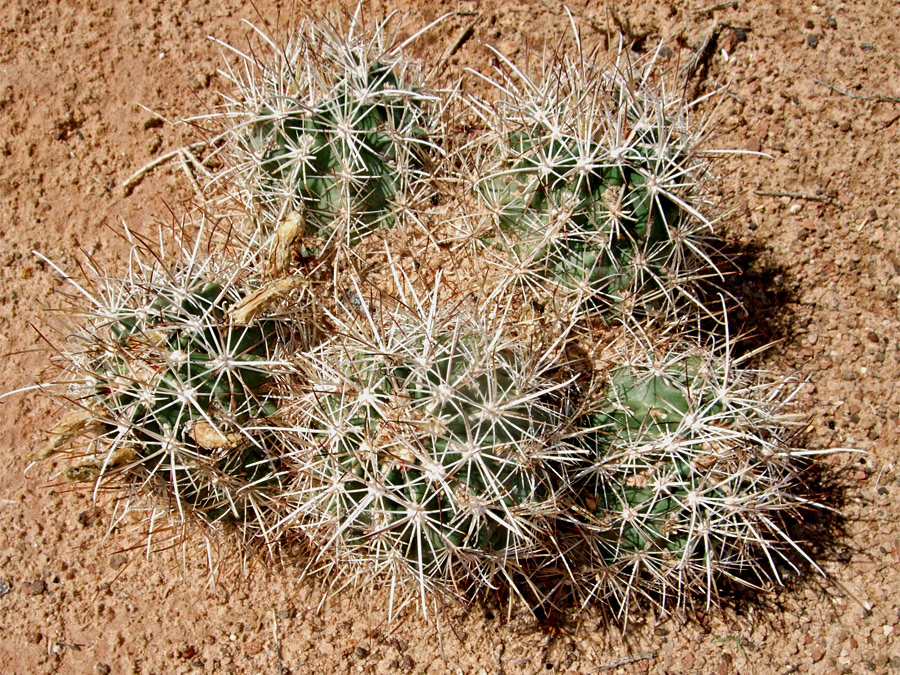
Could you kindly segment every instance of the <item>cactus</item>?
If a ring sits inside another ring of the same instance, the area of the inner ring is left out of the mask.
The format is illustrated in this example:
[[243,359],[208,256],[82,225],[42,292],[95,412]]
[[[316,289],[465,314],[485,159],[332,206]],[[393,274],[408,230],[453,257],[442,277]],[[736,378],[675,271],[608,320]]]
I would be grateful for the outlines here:
[[[229,72],[238,93],[230,100],[225,114],[231,124],[234,170],[244,184],[240,200],[253,209],[262,209],[264,222],[277,222],[292,211],[303,214],[308,233],[339,246],[351,247],[374,228],[391,226],[402,213],[420,199],[430,176],[428,168],[437,151],[435,122],[430,118],[435,98],[424,90],[415,65],[403,59],[400,45],[391,44],[387,20],[368,32],[355,16],[346,36],[325,25],[308,22],[284,48],[273,49],[274,59],[266,63],[245,55],[244,69],[253,73],[246,80],[236,68]],[[219,180],[231,181],[230,171]]]
[[332,555],[355,572],[400,584],[411,581],[423,594],[441,589],[464,595],[469,585],[480,588],[511,580],[516,569],[541,554],[561,468],[575,460],[572,450],[556,441],[563,419],[565,384],[550,381],[542,355],[530,352],[504,334],[502,321],[439,309],[437,285],[432,296],[388,311],[364,308],[340,329],[339,338],[321,347],[310,359],[312,402],[299,408],[305,419],[298,426],[311,430],[317,451],[303,471],[311,477],[304,490],[303,517],[313,522],[312,533],[323,556]]
[[210,523],[237,523],[250,539],[266,530],[285,489],[279,455],[278,426],[271,422],[281,404],[278,383],[293,370],[286,353],[296,331],[284,319],[256,318],[238,324],[230,313],[252,294],[240,267],[212,258],[200,259],[197,250],[155,254],[136,244],[130,254],[129,273],[123,279],[109,276],[96,266],[88,286],[73,282],[90,305],[79,313],[82,322],[69,333],[60,356],[65,372],[55,394],[75,415],[53,444],[55,450],[85,427],[92,432],[86,458],[71,450],[78,459],[64,470],[72,480],[106,482],[116,477],[144,493],[162,495],[183,522],[188,513]]
[[589,595],[614,597],[620,609],[626,612],[636,598],[644,597],[663,604],[687,605],[699,594],[706,596],[707,608],[716,597],[722,577],[749,584],[753,578],[779,580],[778,563],[792,565],[784,549],[805,555],[788,536],[785,521],[808,504],[799,491],[797,467],[803,452],[790,449],[785,442],[793,419],[784,402],[787,383],[745,368],[725,350],[701,349],[687,340],[658,351],[643,341],[621,365],[614,365],[606,376],[606,390],[583,425],[588,430],[580,438],[595,460],[579,474],[582,497],[572,546],[587,586]]
[[652,83],[652,62],[637,74],[622,56],[614,68],[601,69],[586,59],[552,61],[535,80],[514,68],[516,79],[501,72],[499,82],[489,81],[501,96],[495,104],[475,103],[488,130],[478,142],[481,159],[475,170],[474,190],[496,222],[492,239],[508,254],[502,265],[547,295],[563,295],[570,307],[631,315],[670,311],[687,302],[697,304],[692,285],[698,278],[718,274],[708,255],[705,231],[711,223],[701,212],[705,167],[699,158],[700,135],[689,128],[687,106]]

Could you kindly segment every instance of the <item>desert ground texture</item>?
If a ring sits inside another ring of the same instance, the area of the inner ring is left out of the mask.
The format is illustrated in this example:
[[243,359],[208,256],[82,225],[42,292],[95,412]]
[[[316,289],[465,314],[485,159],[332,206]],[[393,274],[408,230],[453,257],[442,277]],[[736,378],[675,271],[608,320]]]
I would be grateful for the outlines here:
[[[437,624],[412,613],[388,625],[383,594],[354,589],[324,597],[321,578],[298,581],[302,560],[244,571],[227,564],[212,582],[204,559],[176,551],[145,556],[125,524],[114,528],[109,505],[65,484],[52,460],[32,465],[27,455],[44,446],[59,410],[34,392],[3,399],[0,406],[0,673],[22,675],[52,673],[585,673],[900,673],[900,270],[900,138],[900,5],[892,1],[651,0],[611,4],[578,0],[570,10],[585,42],[613,47],[621,32],[637,54],[664,45],[667,66],[675,70],[696,59],[686,90],[696,98],[712,93],[697,108],[716,124],[710,147],[752,151],[716,160],[714,195],[724,216],[717,232],[740,257],[744,272],[729,277],[729,289],[745,302],[756,341],[776,343],[759,358],[762,366],[806,380],[797,400],[808,420],[799,442],[812,449],[851,448],[822,458],[822,496],[841,513],[798,533],[825,575],[809,570],[753,597],[726,599],[721,609],[683,613],[637,612],[625,628],[593,609],[543,625],[521,607],[486,603],[444,609]],[[219,72],[225,56],[210,36],[237,46],[249,44],[252,23],[278,36],[302,15],[329,10],[321,4],[192,0],[3,1],[0,10],[0,389],[11,392],[48,377],[47,308],[59,306],[68,288],[36,251],[72,273],[86,253],[114,268],[126,251],[120,224],[149,230],[186,212],[197,195],[179,161],[163,161],[127,190],[129,177],[152,161],[198,140],[194,129],[177,121],[213,110],[229,85]],[[488,73],[495,58],[488,46],[521,65],[572,31],[569,17],[559,0],[411,1],[364,3],[362,12],[375,18],[398,9],[410,34],[445,14],[450,16],[409,47],[408,56],[432,64],[445,61],[436,83],[480,86],[467,69]]]

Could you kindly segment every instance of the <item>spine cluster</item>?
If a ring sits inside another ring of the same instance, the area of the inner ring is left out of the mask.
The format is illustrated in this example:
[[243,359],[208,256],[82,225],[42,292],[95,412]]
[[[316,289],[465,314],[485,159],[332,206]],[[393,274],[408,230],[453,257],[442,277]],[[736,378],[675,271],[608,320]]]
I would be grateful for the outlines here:
[[702,135],[691,127],[686,103],[666,90],[652,62],[633,64],[622,54],[606,67],[585,56],[552,58],[534,75],[507,63],[478,87],[492,96],[429,89],[418,65],[406,59],[391,19],[367,29],[356,16],[345,31],[309,21],[269,58],[243,54],[228,68],[234,87],[218,116],[226,166],[210,183],[210,199],[229,204],[242,247],[183,245],[157,250],[137,242],[123,274],[91,269],[86,281],[73,279],[82,302],[59,350],[63,375],[45,389],[71,410],[50,449],[69,453],[67,476],[98,487],[121,486],[164,506],[181,522],[200,521],[210,530],[240,533],[245,547],[302,541],[310,552],[310,570],[390,585],[400,604],[438,594],[471,597],[489,589],[507,588],[535,606],[573,599],[608,602],[621,613],[643,601],[679,606],[717,599],[724,582],[778,581],[778,568],[800,549],[790,536],[789,518],[808,504],[797,486],[801,452],[790,449],[790,383],[735,357],[729,336],[700,332],[704,280],[716,277]]

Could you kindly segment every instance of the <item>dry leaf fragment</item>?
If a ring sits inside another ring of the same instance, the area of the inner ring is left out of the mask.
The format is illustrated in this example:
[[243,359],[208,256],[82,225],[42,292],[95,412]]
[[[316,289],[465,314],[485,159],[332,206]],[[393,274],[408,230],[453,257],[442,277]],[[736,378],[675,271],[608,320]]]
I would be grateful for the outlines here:
[[110,470],[130,463],[136,460],[137,456],[131,444],[117,447],[105,455],[96,455],[94,459],[84,461],[68,467],[63,471],[66,478],[75,482],[83,482],[96,479]]
[[306,277],[295,275],[278,279],[267,284],[262,288],[245,297],[228,310],[227,314],[236,324],[247,324],[273,304],[286,296],[291,292],[307,283]]
[[277,228],[275,242],[275,249],[273,259],[274,271],[276,275],[285,273],[288,269],[293,258],[293,253],[296,242],[306,233],[306,225],[305,218],[300,212],[290,212]]
[[226,434],[216,428],[207,421],[202,420],[196,422],[191,429],[189,433],[196,443],[202,448],[208,450],[213,450],[226,448],[229,449],[236,447],[241,443],[242,438],[240,434],[232,433]]
[[54,426],[51,430],[51,437],[48,443],[41,451],[32,454],[27,458],[37,460],[45,459],[57,453],[73,439],[78,436],[96,436],[102,433],[104,429],[103,422],[95,418],[87,412],[82,410],[74,410],[66,413]]

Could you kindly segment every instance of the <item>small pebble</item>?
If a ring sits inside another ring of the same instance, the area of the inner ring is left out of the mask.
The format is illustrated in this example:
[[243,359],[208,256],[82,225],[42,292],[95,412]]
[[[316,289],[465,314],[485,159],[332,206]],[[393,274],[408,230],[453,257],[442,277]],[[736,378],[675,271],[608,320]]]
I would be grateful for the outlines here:
[[817,47],[820,39],[818,34],[813,33],[807,36],[806,41],[809,46],[813,48]]
[[355,657],[359,659],[364,659],[369,655],[369,651],[361,646],[357,646],[354,651]]
[[37,581],[23,584],[23,589],[26,594],[34,596],[41,595],[45,593],[47,589],[46,584],[42,579]]
[[118,553],[111,556],[109,564],[111,568],[115,569],[119,569],[125,565],[128,561],[126,554]]
[[509,57],[514,56],[519,50],[519,45],[517,41],[511,40],[507,40],[499,43],[499,50],[504,56]]
[[111,667],[107,664],[102,662],[98,662],[95,666],[95,671],[100,675],[109,675],[111,671]]
[[11,586],[8,580],[3,577],[0,577],[0,598],[1,598],[10,592]]
[[146,130],[162,127],[164,125],[164,121],[160,117],[154,116],[145,120],[143,124],[143,129]]

